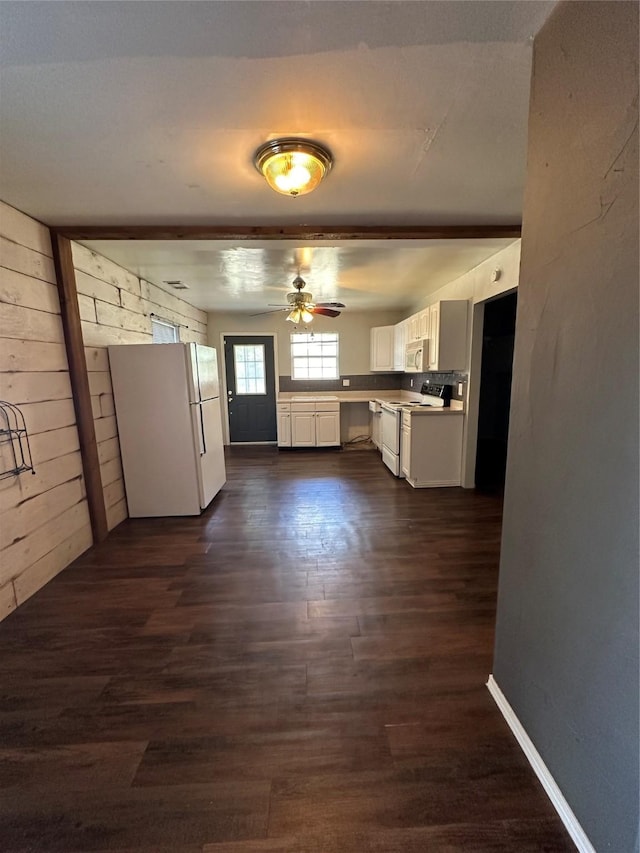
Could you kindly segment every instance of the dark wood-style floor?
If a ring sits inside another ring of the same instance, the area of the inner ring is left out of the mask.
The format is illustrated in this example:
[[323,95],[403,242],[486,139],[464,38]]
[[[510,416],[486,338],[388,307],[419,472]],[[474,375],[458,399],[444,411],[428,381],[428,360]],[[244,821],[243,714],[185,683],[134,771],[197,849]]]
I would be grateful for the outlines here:
[[484,686],[491,669],[501,512],[500,499],[460,489],[415,490],[390,476],[373,451],[280,452],[270,448],[234,449],[228,456],[228,484],[202,518],[126,521],[0,625],[0,850],[5,851],[111,851],[149,853],[417,853],[430,851],[567,851],[575,849]]

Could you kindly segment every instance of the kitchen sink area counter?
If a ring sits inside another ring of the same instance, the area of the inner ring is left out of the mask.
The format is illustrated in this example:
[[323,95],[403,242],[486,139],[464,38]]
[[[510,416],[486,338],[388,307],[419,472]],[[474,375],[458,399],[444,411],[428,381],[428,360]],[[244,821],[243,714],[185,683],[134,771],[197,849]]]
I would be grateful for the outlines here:
[[[464,405],[462,401],[453,399],[445,407],[440,399],[434,404],[425,404],[430,398],[420,393],[390,389],[379,391],[338,391],[328,394],[281,392],[277,398],[278,422],[278,447],[284,448],[339,447],[352,440],[369,434],[380,451],[384,462],[396,476],[404,477],[413,487],[459,485],[461,480],[461,447],[464,416]],[[383,447],[381,414],[394,412],[395,427],[391,453]],[[442,425],[428,428],[419,425],[424,422]],[[443,461],[447,470],[440,470]],[[421,435],[427,430],[429,437]]]
[[277,423],[278,447],[283,448],[337,447],[341,446],[340,400],[334,395],[289,394],[285,399],[280,394],[277,401]]
[[370,434],[369,405],[371,400],[388,401],[419,402],[421,395],[390,389],[386,390],[356,390],[334,391],[330,393],[296,392],[280,392],[277,397],[278,446],[282,448],[308,447],[336,447]]
[[286,403],[312,401],[336,401],[340,403],[367,403],[371,400],[389,401],[396,400],[409,403],[414,402],[419,402],[421,398],[420,394],[396,390],[370,391],[372,390],[337,391],[330,394],[297,393],[293,392],[278,392],[277,403]]

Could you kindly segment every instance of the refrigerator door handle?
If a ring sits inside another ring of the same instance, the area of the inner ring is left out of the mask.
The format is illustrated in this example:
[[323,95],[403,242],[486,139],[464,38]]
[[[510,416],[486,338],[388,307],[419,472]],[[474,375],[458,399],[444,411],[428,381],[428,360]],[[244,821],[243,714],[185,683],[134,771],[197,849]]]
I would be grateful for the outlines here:
[[207,451],[206,444],[204,423],[203,410],[202,405],[199,405],[200,432],[200,456],[204,456]]

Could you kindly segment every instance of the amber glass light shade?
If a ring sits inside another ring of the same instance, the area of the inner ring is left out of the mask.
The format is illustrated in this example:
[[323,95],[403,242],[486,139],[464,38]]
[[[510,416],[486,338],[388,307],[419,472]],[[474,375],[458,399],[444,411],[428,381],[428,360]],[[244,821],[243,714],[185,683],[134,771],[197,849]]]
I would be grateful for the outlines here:
[[292,310],[286,319],[296,324],[303,322],[307,324],[313,320],[313,314],[306,308],[302,306],[298,306]]
[[254,165],[265,178],[270,187],[279,193],[295,197],[310,192],[317,187],[332,166],[332,157],[329,151],[317,143],[303,139],[287,138],[269,141],[259,148],[254,157]]

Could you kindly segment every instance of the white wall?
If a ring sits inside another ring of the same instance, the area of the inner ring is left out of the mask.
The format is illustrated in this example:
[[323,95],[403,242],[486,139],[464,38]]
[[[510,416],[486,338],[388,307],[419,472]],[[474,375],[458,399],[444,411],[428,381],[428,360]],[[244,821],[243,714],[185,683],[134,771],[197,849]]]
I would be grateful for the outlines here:
[[[485,301],[513,289],[518,286],[521,243],[519,239],[463,275],[430,294],[415,305],[410,314],[415,313],[424,307],[440,300],[453,299],[469,299],[475,304]],[[492,273],[497,269],[502,270],[499,280],[495,282],[491,281]]]
[[[370,373],[370,327],[392,324],[400,319],[402,314],[397,311],[388,312],[354,312],[347,309],[337,318],[315,317],[312,326],[316,332],[334,331],[339,333],[340,359],[340,375],[358,375]],[[246,332],[259,333],[269,332],[277,334],[277,358],[279,375],[289,376],[291,372],[290,343],[290,334],[295,331],[293,324],[286,320],[286,311],[254,317],[245,314],[219,313],[209,313],[208,318],[208,342],[220,351],[220,333]]]
[[[91,545],[92,535],[85,493],[78,437],[48,229],[7,205],[0,203],[0,226],[2,257],[0,278],[0,398],[19,406],[25,415],[36,474],[26,473],[0,480],[0,620],[6,616]],[[8,464],[7,448],[4,444],[0,457],[3,463]]]

